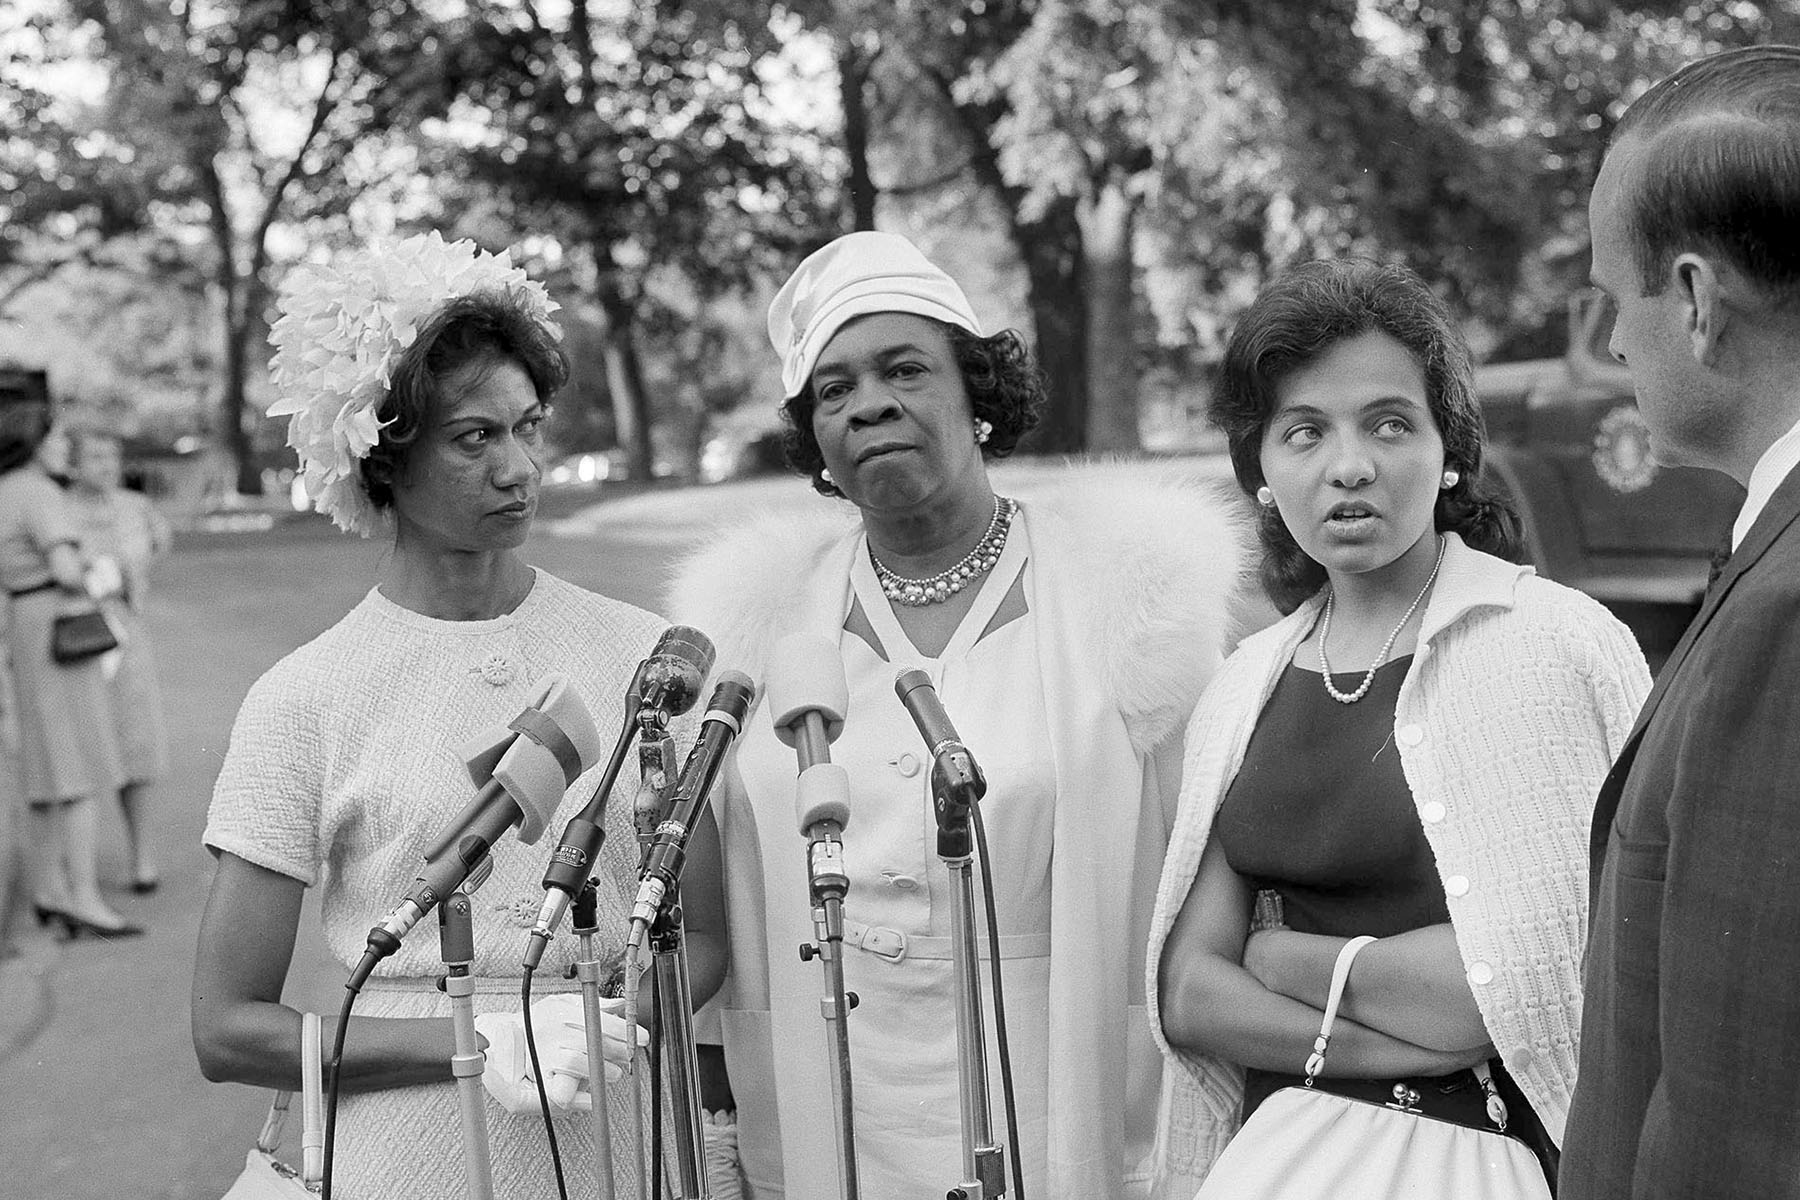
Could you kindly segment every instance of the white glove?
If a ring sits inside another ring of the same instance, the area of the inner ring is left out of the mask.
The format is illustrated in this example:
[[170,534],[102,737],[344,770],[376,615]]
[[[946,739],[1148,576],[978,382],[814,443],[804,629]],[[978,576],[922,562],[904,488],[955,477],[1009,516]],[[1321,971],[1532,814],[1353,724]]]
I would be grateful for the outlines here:
[[101,555],[88,562],[84,572],[84,588],[91,599],[98,600],[110,596],[124,594],[125,580],[118,560],[109,556]]
[[[554,993],[532,1002],[533,1031],[541,1067],[546,1074],[545,1093],[553,1111],[591,1110],[591,1094],[584,1086],[588,1080],[587,1049],[582,997],[579,993]],[[477,1031],[487,1042],[482,1082],[490,1095],[511,1114],[535,1114],[541,1112],[521,1013],[485,1013],[474,1018]],[[619,1016],[624,1000],[602,999],[602,1043],[607,1080],[620,1079],[633,1051],[626,1039],[628,1027],[637,1045],[648,1044],[647,1032]]]

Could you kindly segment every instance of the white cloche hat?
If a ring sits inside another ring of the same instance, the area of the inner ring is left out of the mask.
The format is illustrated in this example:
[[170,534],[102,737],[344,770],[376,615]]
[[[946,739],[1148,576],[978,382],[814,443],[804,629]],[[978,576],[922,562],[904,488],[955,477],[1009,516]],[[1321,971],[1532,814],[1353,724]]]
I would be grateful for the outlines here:
[[949,275],[928,260],[908,239],[892,233],[861,231],[841,236],[808,256],[777,293],[768,312],[768,333],[781,360],[784,401],[801,394],[824,347],[843,326],[855,318],[881,312],[908,313],[943,321],[982,337],[980,326],[963,291]]

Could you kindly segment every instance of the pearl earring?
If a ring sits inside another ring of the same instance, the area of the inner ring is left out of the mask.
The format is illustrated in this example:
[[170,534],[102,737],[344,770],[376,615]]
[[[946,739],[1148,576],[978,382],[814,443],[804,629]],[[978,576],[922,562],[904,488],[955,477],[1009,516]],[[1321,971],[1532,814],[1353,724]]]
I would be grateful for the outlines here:
[[1453,468],[1444,470],[1442,477],[1442,489],[1447,490],[1455,487],[1460,480],[1461,477],[1459,472]]
[[992,423],[984,419],[977,419],[974,423],[974,433],[975,441],[979,444],[986,444],[990,439],[993,429]]
[[1264,485],[1258,488],[1256,492],[1256,499],[1263,506],[1267,508],[1273,508],[1275,504],[1275,500],[1271,490],[1268,486]]
[[827,485],[834,486],[834,480],[829,469],[822,468],[819,473],[820,480]]

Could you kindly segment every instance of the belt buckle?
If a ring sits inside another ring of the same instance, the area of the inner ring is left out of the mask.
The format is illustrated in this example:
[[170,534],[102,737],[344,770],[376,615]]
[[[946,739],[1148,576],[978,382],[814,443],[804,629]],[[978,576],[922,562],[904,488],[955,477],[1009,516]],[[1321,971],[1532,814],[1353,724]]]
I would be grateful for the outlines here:
[[907,951],[907,938],[903,931],[888,927],[868,926],[858,948],[892,963],[899,963],[905,959]]

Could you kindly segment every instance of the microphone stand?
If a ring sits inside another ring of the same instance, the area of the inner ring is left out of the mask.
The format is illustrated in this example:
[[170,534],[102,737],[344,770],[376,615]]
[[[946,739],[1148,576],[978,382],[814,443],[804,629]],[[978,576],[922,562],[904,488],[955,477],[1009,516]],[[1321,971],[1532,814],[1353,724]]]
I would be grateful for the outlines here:
[[[573,901],[572,928],[579,938],[580,956],[574,965],[574,973],[580,982],[585,1024],[591,1101],[590,1118],[594,1144],[597,1193],[600,1200],[613,1200],[614,1179],[600,1001],[601,965],[595,941],[598,923],[595,881],[590,878],[578,890]],[[635,1022],[635,1014],[625,1014],[628,1021],[627,1036]]]
[[697,1057],[692,1026],[691,995],[683,935],[678,885],[670,889],[649,930],[649,943],[654,956],[655,992],[659,1007],[659,1027],[664,1039],[662,1051],[670,1085],[679,1181],[676,1200],[711,1200],[705,1171],[703,1119],[699,1091]]
[[968,759],[967,752],[959,749],[939,755],[933,771],[933,791],[938,820],[938,855],[951,874],[952,922],[952,955],[956,995],[956,1013],[964,1180],[948,1192],[949,1200],[988,1200],[1005,1195],[1003,1150],[992,1136],[972,873],[971,805],[979,799],[983,785],[971,762],[946,765],[945,758]]
[[[809,824],[808,864],[815,942],[800,945],[802,961],[820,960],[826,988],[820,1001],[828,1052],[833,1060],[831,1078],[841,1194],[847,1200],[858,1200],[860,1193],[855,1144],[852,1075],[847,1018],[858,1001],[854,993],[847,992],[844,977],[842,904],[849,887],[841,839],[842,822],[827,818]],[[805,814],[827,810],[847,812],[848,780],[841,767],[834,770],[815,749],[812,766],[799,776],[800,808]]]
[[[482,1078],[484,1061],[474,1023],[473,1001],[474,981],[471,971],[474,955],[470,890],[466,885],[455,891],[438,907],[441,955],[448,972],[441,986],[450,999],[454,1033],[454,1052],[450,1062],[457,1083],[466,1179],[471,1200],[493,1200],[494,1193]],[[491,868],[491,858],[479,873],[482,880]]]
[[[629,959],[647,938],[654,956],[654,990],[658,1006],[659,1045],[669,1061],[668,1079],[675,1122],[677,1168],[680,1200],[709,1200],[710,1192],[705,1176],[703,1124],[692,1022],[692,1001],[683,936],[679,885],[689,834],[705,820],[710,792],[735,735],[740,731],[754,695],[754,684],[738,671],[722,672],[695,742],[659,820],[651,827],[650,844],[640,867],[640,887],[632,909],[626,945]],[[663,805],[648,806],[640,795],[638,811]]]
[[[661,822],[669,788],[679,769],[674,742],[664,724],[642,727],[639,744],[640,787],[634,799],[633,819],[641,857],[648,849],[657,826]],[[632,1102],[635,1124],[638,1175],[637,1186],[638,1200],[650,1200],[652,1154],[658,1171],[663,1158],[660,1145],[650,1145],[655,1139],[645,1134],[644,1077],[656,1060],[647,1060],[644,1070],[638,1070],[638,1050],[633,1043],[627,1069],[632,1073]],[[641,969],[639,960],[628,943],[624,963],[624,993],[626,1002],[624,1014],[629,1021],[636,1022]],[[656,977],[652,976],[652,1004],[657,1003]],[[660,1112],[652,1113],[652,1121],[660,1124]]]

